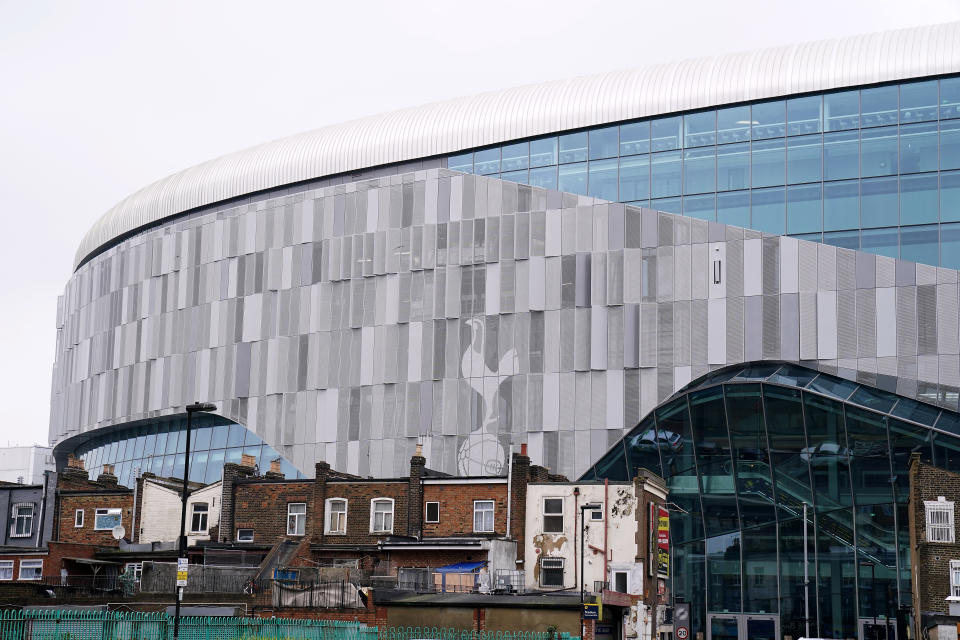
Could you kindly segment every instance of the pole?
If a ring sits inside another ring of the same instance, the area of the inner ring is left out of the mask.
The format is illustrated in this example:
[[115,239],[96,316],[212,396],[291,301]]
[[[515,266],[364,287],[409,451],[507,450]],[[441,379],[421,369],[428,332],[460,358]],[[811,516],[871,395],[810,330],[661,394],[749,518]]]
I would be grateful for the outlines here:
[[585,633],[584,602],[584,565],[585,555],[584,532],[584,510],[581,506],[580,513],[580,539],[581,544],[580,555],[580,602],[581,632],[581,640],[583,640]]
[[804,581],[805,637],[810,638],[809,605],[809,587],[808,564],[808,538],[807,511],[808,505],[804,501],[803,506],[804,542]]
[[[187,506],[187,499],[190,456],[191,420],[193,411],[188,407],[187,413],[186,436],[185,463],[182,485],[181,502],[181,518],[178,542],[178,558],[182,557],[186,557],[186,543],[185,526]],[[180,613],[182,594],[182,587],[178,587],[175,580],[175,612],[174,621],[173,640],[179,640]]]

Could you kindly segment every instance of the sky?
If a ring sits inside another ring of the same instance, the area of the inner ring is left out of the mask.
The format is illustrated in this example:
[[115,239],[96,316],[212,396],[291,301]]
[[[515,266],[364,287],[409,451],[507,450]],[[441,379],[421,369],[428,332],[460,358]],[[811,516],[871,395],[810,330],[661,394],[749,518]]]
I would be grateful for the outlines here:
[[384,111],[518,85],[675,60],[960,19],[960,0],[914,0],[906,13],[902,3],[875,1],[687,0],[683,2],[522,1],[444,2],[193,1],[96,2],[0,0],[0,215],[3,221],[0,255],[0,445],[47,444],[57,298],[69,278],[77,245],[94,222],[117,201],[155,180],[208,159],[283,136]]

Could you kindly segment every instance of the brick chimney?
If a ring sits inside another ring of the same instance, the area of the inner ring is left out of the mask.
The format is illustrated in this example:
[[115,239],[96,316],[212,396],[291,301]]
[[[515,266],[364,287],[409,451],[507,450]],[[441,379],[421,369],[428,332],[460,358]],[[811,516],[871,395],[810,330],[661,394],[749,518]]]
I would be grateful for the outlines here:
[[118,479],[114,472],[115,466],[112,464],[104,464],[101,474],[98,476],[97,481],[100,484],[112,486],[118,486]]
[[248,467],[252,469],[256,466],[256,458],[254,455],[246,454],[242,454],[241,459],[241,466]]
[[282,471],[282,466],[280,458],[270,460],[270,466],[268,471],[264,475],[265,478],[270,479],[284,479],[285,477]]
[[517,560],[521,562],[524,560],[524,543],[527,488],[530,481],[530,460],[526,443],[521,443],[519,454],[514,452],[512,456],[511,482],[512,494],[509,498],[512,502],[511,513],[511,523],[509,536],[517,542]]
[[223,468],[221,492],[221,511],[219,527],[219,542],[233,542],[235,535],[234,524],[235,520],[234,503],[234,490],[236,481],[242,478],[251,477],[254,473],[253,465],[247,466],[234,463],[226,463]]
[[325,538],[324,533],[325,529],[324,525],[325,513],[325,501],[327,497],[327,481],[331,474],[331,467],[326,461],[315,462],[315,477],[313,489],[314,516],[313,537],[319,544],[323,544]]
[[422,534],[423,486],[423,479],[425,470],[426,460],[422,453],[422,444],[418,443],[410,463],[410,472],[408,488],[408,501],[407,510],[408,516],[407,535],[420,538]]
[[67,460],[67,466],[58,474],[60,481],[70,480],[85,481],[89,481],[89,475],[84,468],[84,464],[82,459],[76,458],[73,454],[69,454]]

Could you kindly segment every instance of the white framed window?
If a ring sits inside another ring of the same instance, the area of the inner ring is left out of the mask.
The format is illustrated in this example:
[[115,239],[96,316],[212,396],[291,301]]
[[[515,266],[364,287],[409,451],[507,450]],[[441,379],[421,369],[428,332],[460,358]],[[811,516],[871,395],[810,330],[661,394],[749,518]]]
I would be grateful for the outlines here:
[[250,528],[241,528],[237,529],[236,536],[236,542],[253,542],[255,536],[254,529]]
[[208,522],[209,508],[207,503],[196,502],[191,505],[191,533],[206,533],[208,530]]
[[604,517],[603,503],[597,503],[601,506],[597,509],[587,510],[587,518],[591,521],[602,521]]
[[371,501],[371,510],[370,529],[371,533],[393,533],[394,504],[394,500],[390,498],[376,498]]
[[628,572],[624,571],[615,571],[613,573],[614,581],[613,590],[622,593],[629,593],[628,588]]
[[425,523],[439,523],[440,519],[440,503],[432,501],[425,503]]
[[343,498],[327,498],[325,506],[325,533],[330,534],[346,534],[347,516],[348,501]]
[[19,580],[40,580],[42,576],[43,560],[20,560],[19,573]]
[[75,512],[75,521],[74,528],[82,528],[84,524],[84,509],[76,509]]
[[541,557],[540,585],[544,587],[564,587],[564,558]]
[[143,566],[143,562],[133,562],[125,564],[125,573],[132,575],[136,582],[139,584],[141,579]]
[[926,538],[927,542],[944,543],[955,543],[954,511],[954,502],[946,500],[941,496],[935,501],[925,501]]
[[563,498],[555,497],[545,497],[543,500],[543,532],[548,533],[562,533],[564,529],[564,502]]
[[0,581],[11,581],[13,578],[13,568],[14,564],[13,560],[4,560],[0,562]]
[[32,533],[32,527],[34,519],[34,505],[29,503],[18,503],[13,505],[12,510],[12,520],[11,524],[10,537],[30,537]]
[[494,511],[495,505],[493,500],[474,500],[474,532],[489,533],[494,532]]
[[301,536],[305,535],[306,514],[306,503],[288,503],[287,535],[296,536]]
[[110,530],[117,526],[122,524],[122,508],[99,508],[95,510],[95,530]]
[[950,599],[956,600],[960,600],[960,560],[950,560]]

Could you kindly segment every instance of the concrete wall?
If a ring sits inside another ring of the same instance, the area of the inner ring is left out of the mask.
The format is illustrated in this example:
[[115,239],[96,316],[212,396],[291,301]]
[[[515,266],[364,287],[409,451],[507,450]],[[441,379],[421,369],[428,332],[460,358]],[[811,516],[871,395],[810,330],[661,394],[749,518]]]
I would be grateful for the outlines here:
[[[564,559],[564,588],[579,589],[580,555],[580,514],[577,504],[602,503],[603,520],[591,520],[589,512],[584,528],[585,535],[584,584],[587,591],[592,591],[595,581],[612,580],[611,567],[629,568],[634,582],[641,584],[629,584],[629,592],[639,594],[642,589],[642,563],[636,563],[637,551],[636,489],[632,483],[611,483],[605,492],[604,484],[576,483],[555,483],[545,484],[531,483],[527,489],[525,556],[526,581],[528,589],[541,589],[539,558],[555,557]],[[563,533],[544,533],[543,500],[549,498],[564,499]],[[578,499],[573,494],[575,487],[581,491]],[[604,552],[605,545],[607,550],[605,563]]]

